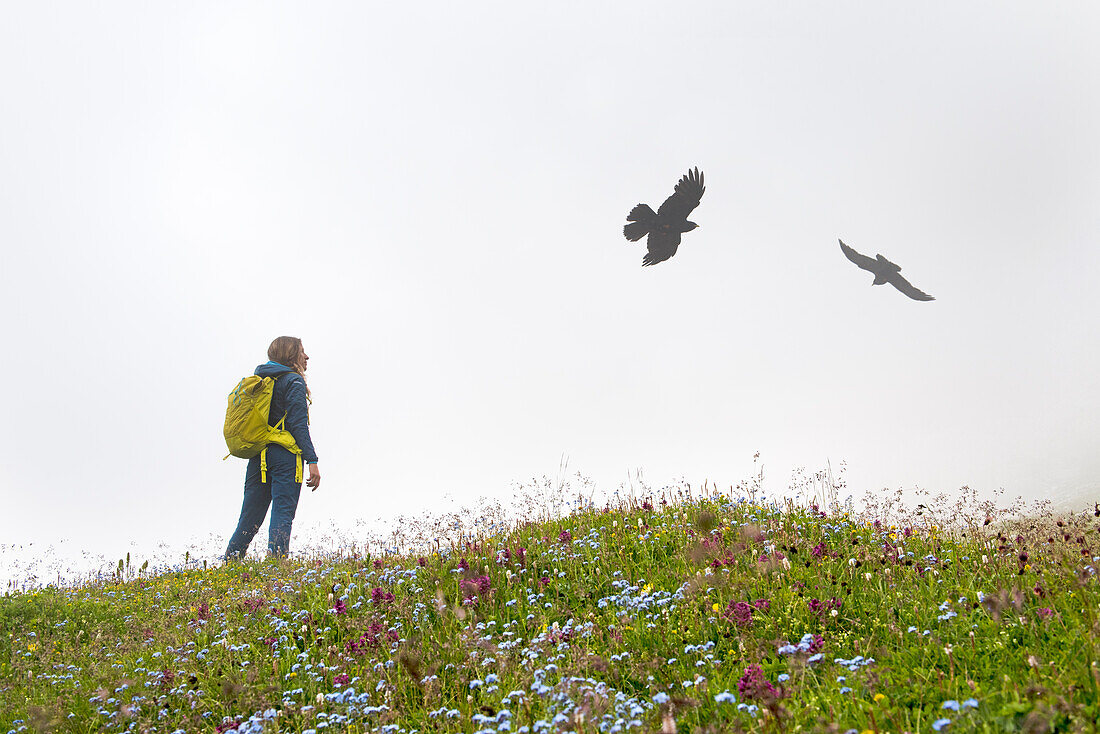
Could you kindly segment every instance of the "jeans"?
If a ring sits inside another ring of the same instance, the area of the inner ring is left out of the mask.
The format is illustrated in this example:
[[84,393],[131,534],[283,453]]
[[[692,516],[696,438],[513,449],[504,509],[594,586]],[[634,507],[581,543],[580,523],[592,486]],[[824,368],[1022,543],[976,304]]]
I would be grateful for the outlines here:
[[225,553],[225,560],[244,557],[250,543],[263,523],[269,507],[272,507],[268,535],[268,551],[270,555],[286,556],[289,551],[289,539],[302,485],[295,481],[295,456],[279,446],[269,446],[267,454],[267,482],[261,482],[260,461],[259,456],[249,459],[246,471],[243,503],[238,524]]

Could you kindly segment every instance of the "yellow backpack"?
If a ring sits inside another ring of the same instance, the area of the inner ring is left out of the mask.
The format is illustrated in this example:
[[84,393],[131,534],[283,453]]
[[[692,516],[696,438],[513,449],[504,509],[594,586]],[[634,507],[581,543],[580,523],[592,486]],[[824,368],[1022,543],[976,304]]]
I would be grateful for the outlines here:
[[302,482],[302,452],[291,433],[284,428],[286,412],[274,427],[269,424],[271,401],[277,377],[261,377],[253,375],[242,379],[228,397],[228,404],[223,432],[230,453],[223,459],[228,459],[230,455],[246,459],[260,455],[261,481],[267,482],[266,448],[270,444],[280,445],[296,455],[296,482]]

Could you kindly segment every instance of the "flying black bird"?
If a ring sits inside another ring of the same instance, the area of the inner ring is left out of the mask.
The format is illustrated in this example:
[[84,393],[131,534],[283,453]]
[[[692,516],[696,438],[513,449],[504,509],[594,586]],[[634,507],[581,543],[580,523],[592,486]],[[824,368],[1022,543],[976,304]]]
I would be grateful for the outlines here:
[[911,285],[900,273],[901,268],[880,254],[875,259],[859,253],[838,239],[841,248],[845,256],[860,268],[869,271],[875,275],[872,285],[878,285],[889,283],[902,293],[915,300],[922,301],[936,300],[932,297]]
[[672,195],[666,199],[656,213],[646,204],[637,204],[626,217],[629,223],[624,226],[624,235],[629,241],[636,242],[648,234],[647,246],[649,250],[643,260],[643,266],[648,266],[670,259],[676,252],[681,240],[681,234],[695,229],[698,225],[686,218],[699,203],[704,192],[703,175],[696,167],[679,180]]

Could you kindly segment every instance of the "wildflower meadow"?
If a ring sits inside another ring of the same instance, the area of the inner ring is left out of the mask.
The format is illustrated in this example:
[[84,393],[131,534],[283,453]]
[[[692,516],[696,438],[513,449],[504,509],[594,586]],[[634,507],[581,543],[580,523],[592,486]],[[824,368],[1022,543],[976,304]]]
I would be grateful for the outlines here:
[[596,505],[580,502],[570,511],[434,538],[413,549],[351,549],[329,555],[137,570],[123,564],[109,576],[78,584],[22,590],[0,596],[0,732],[411,732],[765,732],[1095,731],[1100,721],[1096,570],[1100,512],[1012,514],[975,503],[965,512],[935,505],[904,511],[872,502],[858,513],[830,503],[778,501],[710,490],[671,497],[656,493]]

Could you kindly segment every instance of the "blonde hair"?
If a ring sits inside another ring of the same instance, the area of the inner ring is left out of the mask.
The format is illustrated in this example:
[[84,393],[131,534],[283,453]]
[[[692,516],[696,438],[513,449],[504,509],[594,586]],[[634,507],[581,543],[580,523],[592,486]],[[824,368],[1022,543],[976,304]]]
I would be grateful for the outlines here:
[[[273,340],[269,346],[267,352],[268,359],[290,368],[305,380],[299,360],[303,352],[302,340],[298,337],[286,336],[280,336]],[[311,395],[307,382],[306,387],[307,398]]]

